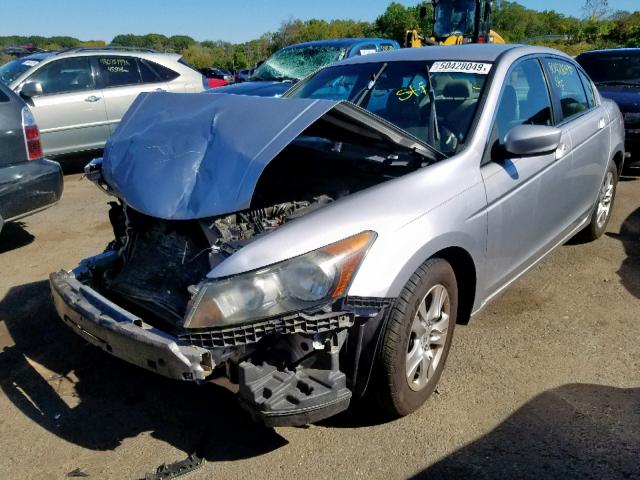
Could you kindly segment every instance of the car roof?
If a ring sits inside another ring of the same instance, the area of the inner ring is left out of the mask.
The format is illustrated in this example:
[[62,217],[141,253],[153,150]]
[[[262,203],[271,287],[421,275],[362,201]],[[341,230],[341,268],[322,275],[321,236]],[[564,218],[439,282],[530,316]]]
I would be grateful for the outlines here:
[[339,38],[341,39],[318,40],[296,44],[285,47],[285,49],[301,47],[316,46],[330,46],[347,48],[355,44],[360,43],[371,42],[378,43],[383,42],[395,44],[398,43],[394,40],[379,38]]
[[90,56],[99,55],[122,56],[133,56],[145,58],[162,57],[169,58],[182,56],[178,53],[166,52],[160,52],[150,49],[129,49],[125,48],[121,49],[115,48],[70,48],[72,49],[53,51],[40,52],[25,56],[19,58],[22,60],[29,59],[41,61],[52,58],[62,58],[76,56]]
[[501,55],[505,52],[523,47],[521,45],[489,44],[474,44],[472,45],[444,46],[433,46],[418,48],[408,48],[383,52],[370,56],[364,56],[354,57],[341,62],[340,64],[351,64],[392,61],[430,61],[440,60],[463,61],[476,61],[493,62]]

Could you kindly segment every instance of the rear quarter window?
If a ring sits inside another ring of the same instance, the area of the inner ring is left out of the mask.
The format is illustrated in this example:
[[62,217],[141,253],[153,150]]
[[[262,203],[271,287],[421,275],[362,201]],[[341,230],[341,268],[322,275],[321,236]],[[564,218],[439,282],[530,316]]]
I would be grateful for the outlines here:
[[[144,61],[152,68],[162,81],[170,81],[179,78],[180,74],[169,68],[154,62],[147,60]],[[197,72],[196,70],[185,62],[179,61],[179,62],[191,68]]]

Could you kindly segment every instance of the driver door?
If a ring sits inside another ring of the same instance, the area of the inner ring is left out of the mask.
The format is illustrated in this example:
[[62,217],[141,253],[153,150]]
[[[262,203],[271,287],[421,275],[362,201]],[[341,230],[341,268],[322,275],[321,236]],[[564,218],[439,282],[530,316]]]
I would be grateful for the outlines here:
[[494,122],[492,138],[487,147],[481,170],[487,194],[488,210],[487,272],[485,298],[489,298],[525,271],[551,247],[558,235],[562,233],[567,212],[563,205],[565,182],[571,167],[570,137],[564,134],[558,151],[545,155],[518,157],[508,154],[504,148],[505,135],[515,126],[528,124],[550,126],[554,124],[550,92],[540,62],[536,59],[527,59],[513,67],[504,86]]

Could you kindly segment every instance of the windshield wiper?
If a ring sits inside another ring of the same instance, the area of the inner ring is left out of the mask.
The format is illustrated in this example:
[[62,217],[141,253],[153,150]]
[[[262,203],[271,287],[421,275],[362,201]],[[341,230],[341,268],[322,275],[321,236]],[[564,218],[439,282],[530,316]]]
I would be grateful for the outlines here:
[[360,90],[354,97],[353,103],[360,106],[367,96],[372,90],[376,84],[378,80],[387,67],[388,63],[384,63],[379,70],[375,73],[371,75],[371,78],[367,85]]
[[434,146],[440,141],[440,135],[437,116],[435,93],[431,76],[430,70],[428,66],[426,66],[427,76],[427,85],[430,102],[429,118],[428,143]]

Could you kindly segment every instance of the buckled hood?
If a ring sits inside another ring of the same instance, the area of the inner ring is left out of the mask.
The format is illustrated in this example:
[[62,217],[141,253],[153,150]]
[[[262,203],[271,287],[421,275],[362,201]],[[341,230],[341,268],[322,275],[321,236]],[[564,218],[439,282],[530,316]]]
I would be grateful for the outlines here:
[[308,127],[331,111],[337,110],[346,121],[335,128],[353,127],[370,131],[372,135],[409,148],[426,149],[423,145],[394,127],[352,104],[336,101],[286,98],[271,98],[218,94],[190,94],[150,93],[139,95],[106,145],[102,168],[103,177],[115,194],[136,210],[150,216],[165,219],[183,220],[216,216],[249,208],[254,190],[261,174],[269,162]]

